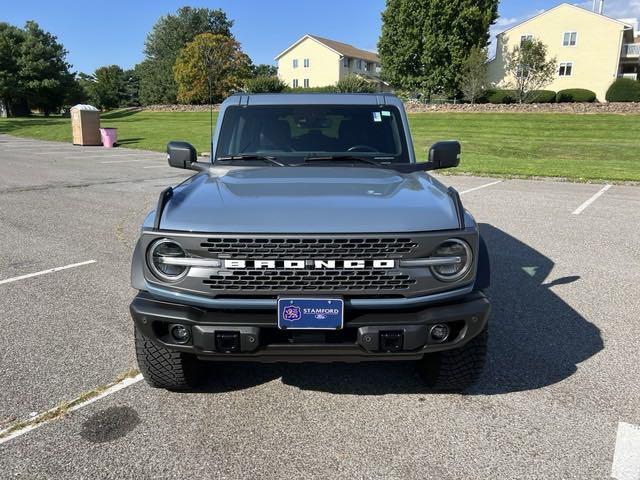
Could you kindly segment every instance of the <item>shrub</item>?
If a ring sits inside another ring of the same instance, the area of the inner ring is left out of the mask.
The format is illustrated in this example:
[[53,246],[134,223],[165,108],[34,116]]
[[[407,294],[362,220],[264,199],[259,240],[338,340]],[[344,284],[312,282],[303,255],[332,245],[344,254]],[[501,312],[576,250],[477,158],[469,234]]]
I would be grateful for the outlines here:
[[556,99],[556,92],[549,90],[538,90],[531,92],[531,95],[529,103],[555,103]]
[[515,103],[517,98],[517,93],[513,90],[502,90],[491,90],[486,93],[486,102],[494,104],[508,104]]
[[640,102],[640,82],[625,78],[616,79],[609,88],[606,94],[606,100],[610,102]]
[[244,86],[247,93],[278,93],[283,91],[287,86],[277,77],[273,76],[257,76],[257,77],[246,80]]
[[301,87],[285,87],[285,93],[336,93],[336,87],[329,85],[330,86],[312,87],[307,88]]
[[590,103],[596,101],[596,94],[592,91],[585,89],[581,89],[577,88],[575,89],[570,89],[562,90],[557,93],[556,101],[559,103],[588,102]]
[[338,81],[335,86],[337,93],[372,93],[376,91],[376,89],[372,83],[362,77],[355,75],[347,75],[346,77]]

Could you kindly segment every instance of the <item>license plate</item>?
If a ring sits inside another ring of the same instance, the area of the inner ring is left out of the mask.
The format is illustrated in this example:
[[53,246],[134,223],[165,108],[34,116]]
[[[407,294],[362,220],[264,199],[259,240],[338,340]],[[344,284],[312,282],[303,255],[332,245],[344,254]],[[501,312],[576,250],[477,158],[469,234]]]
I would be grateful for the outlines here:
[[278,301],[278,327],[281,329],[308,329],[331,330],[341,329],[343,326],[343,319],[344,303],[342,299],[291,298],[280,298]]

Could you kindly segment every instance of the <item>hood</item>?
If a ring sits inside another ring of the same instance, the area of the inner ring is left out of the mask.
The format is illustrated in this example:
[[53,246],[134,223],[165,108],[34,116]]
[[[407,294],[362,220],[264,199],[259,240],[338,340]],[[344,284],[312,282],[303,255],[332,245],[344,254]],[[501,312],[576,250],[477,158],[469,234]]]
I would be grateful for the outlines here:
[[424,173],[401,174],[391,170],[361,167],[274,167],[216,169],[196,175],[174,189],[174,193],[163,211],[160,228],[180,231],[230,233],[331,233],[402,232],[454,229],[459,228],[455,207],[443,184]]

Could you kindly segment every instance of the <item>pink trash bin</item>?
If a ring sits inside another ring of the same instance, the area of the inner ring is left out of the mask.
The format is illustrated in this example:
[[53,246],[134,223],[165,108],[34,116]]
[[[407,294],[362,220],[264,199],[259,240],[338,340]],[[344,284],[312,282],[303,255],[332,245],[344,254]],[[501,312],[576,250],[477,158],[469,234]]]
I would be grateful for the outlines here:
[[117,128],[112,128],[107,127],[105,128],[100,128],[102,143],[105,148],[113,148],[117,140]]

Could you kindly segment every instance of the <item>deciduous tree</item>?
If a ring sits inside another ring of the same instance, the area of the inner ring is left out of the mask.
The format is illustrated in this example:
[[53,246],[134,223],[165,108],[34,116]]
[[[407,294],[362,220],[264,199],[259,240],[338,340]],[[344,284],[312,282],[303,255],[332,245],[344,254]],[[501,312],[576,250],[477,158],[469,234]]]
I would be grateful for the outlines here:
[[545,44],[539,40],[535,39],[530,39],[522,42],[520,46],[515,46],[511,51],[504,54],[506,68],[505,69],[509,79],[509,85],[515,92],[518,103],[524,103],[528,102],[536,95],[536,91],[542,89],[553,81],[556,73],[557,63],[555,58],[547,59],[547,48]]
[[473,46],[485,47],[489,39],[489,27],[497,18],[497,10],[498,0],[387,0],[387,5],[382,17],[383,21],[382,33],[378,45],[381,61],[383,77],[397,87],[409,89],[423,90],[429,93],[443,93],[449,96],[459,95],[462,76],[462,67]]
[[463,65],[460,87],[462,93],[465,99],[474,104],[489,87],[487,61],[487,49],[475,46],[471,50]]
[[174,67],[175,80],[178,86],[177,100],[183,103],[208,103],[210,94],[214,102],[220,101],[234,91],[238,90],[242,87],[244,80],[250,76],[250,61],[247,55],[243,53],[238,42],[228,36],[204,33],[199,35],[181,51]]
[[181,49],[198,35],[204,33],[217,34],[232,38],[231,29],[233,23],[222,10],[217,9],[182,7],[175,14],[171,14],[161,17],[148,35],[145,44],[145,60],[136,69],[140,83],[140,98],[143,104],[158,103],[175,103],[177,94],[177,87],[173,73],[173,67]]

